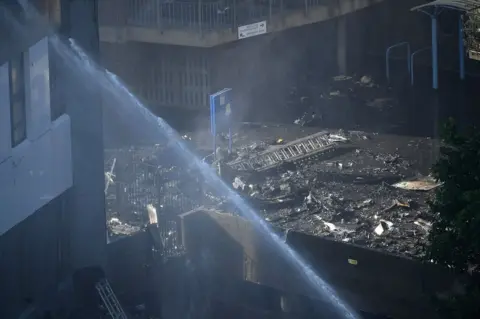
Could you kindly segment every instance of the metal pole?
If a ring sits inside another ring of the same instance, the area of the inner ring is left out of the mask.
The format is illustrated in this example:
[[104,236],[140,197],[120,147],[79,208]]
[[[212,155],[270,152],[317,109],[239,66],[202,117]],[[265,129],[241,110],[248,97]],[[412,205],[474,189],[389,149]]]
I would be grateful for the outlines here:
[[160,29],[161,31],[163,28],[163,4],[159,2],[157,2],[157,9],[158,9],[157,13],[158,23],[157,25]]
[[463,22],[463,18],[462,14],[459,14],[458,19],[458,29],[459,35],[458,33],[459,59],[460,79],[463,80],[465,79],[465,54],[464,41]]
[[432,29],[431,34],[432,40],[431,38],[432,44],[432,85],[433,89],[438,89],[438,49],[437,28],[437,17],[435,14],[431,16],[431,27]]
[[202,34],[202,0],[198,0],[198,22],[200,34]]
[[273,0],[269,0],[269,18],[270,22],[272,18],[272,4]]
[[414,66],[415,56],[420,53],[424,51],[431,49],[429,47],[427,48],[420,49],[412,53],[411,56],[410,61],[411,65],[410,69],[411,83],[412,87],[414,84]]
[[284,0],[280,0],[280,13],[282,25],[285,25],[284,7]]
[[235,32],[237,28],[237,0],[233,0],[233,31]]
[[229,137],[228,152],[230,155],[232,152],[232,130],[230,125],[229,130]]
[[216,158],[216,112],[214,96],[212,94],[210,97],[210,112],[211,128],[211,132],[213,140],[212,141],[213,147],[214,161]]
[[410,75],[411,69],[411,63],[410,58],[411,60],[411,51],[410,44],[407,42],[401,42],[391,46],[386,49],[386,77],[389,82],[390,78],[390,53],[392,49],[402,46],[406,46],[407,48],[407,54],[406,58],[407,62],[407,71]]

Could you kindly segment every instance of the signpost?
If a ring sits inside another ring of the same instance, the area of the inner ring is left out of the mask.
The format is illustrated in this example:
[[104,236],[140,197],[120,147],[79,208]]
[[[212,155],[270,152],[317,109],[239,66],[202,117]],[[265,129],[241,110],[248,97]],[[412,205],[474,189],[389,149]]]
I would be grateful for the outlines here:
[[238,27],[238,39],[243,39],[263,34],[267,33],[267,21],[263,21],[259,22],[247,25],[241,26]]
[[232,144],[231,120],[232,106],[232,88],[226,88],[222,90],[210,95],[210,110],[211,128],[211,132],[213,139],[213,150],[215,158],[216,156],[216,145],[217,125],[220,132],[224,132],[228,130],[228,151],[231,152]]

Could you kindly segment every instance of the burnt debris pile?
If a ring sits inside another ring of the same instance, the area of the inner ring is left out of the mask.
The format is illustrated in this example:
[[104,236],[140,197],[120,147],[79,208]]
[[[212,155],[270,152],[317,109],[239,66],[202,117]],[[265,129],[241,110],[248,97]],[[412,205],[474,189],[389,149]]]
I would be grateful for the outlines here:
[[[430,191],[439,185],[427,177],[428,173],[422,166],[429,166],[432,141],[427,139],[385,136],[357,131],[323,131],[319,132],[296,125],[282,127],[263,125],[234,133],[232,153],[220,156],[214,161],[212,156],[205,157],[229,185],[267,221],[276,227],[327,237],[340,241],[413,257],[422,256],[431,224],[431,214],[426,204]],[[169,156],[167,147],[154,146],[109,151],[105,168],[109,231],[116,236],[124,236],[141,229],[148,223],[146,205],[154,205],[159,214],[159,219],[180,214],[201,206],[229,213],[236,213],[235,208],[228,204],[228,198],[220,198],[203,183],[199,173]],[[227,151],[218,149],[217,156]]]
[[[326,127],[341,127],[351,129],[361,127],[372,128],[372,118],[378,120],[384,118],[389,118],[391,114],[390,110],[394,108],[398,105],[398,100],[394,98],[392,93],[388,88],[378,85],[369,75],[357,76],[340,75],[320,83],[312,82],[306,83],[300,87],[292,87],[287,102],[287,113],[294,118],[293,123],[304,127],[320,125]],[[381,125],[381,120],[376,124]]]
[[206,203],[202,188],[202,182],[199,174],[195,172],[193,168],[182,162],[172,151],[168,146],[147,146],[105,150],[105,191],[107,211],[107,221],[110,238],[117,238],[131,235],[143,229],[150,222],[147,210],[148,205],[154,206],[158,214],[158,220],[170,225],[178,214],[188,211]]
[[[328,237],[332,239],[413,257],[422,256],[431,224],[431,214],[426,204],[430,195],[429,191],[439,185],[427,177],[421,166],[426,161],[417,159],[430,156],[431,140],[416,138],[409,139],[363,133],[358,131],[341,132],[317,133],[288,142],[280,138],[260,140],[239,147],[239,158],[229,162],[238,174],[228,176],[231,184],[268,222],[277,227]],[[320,135],[325,141],[330,139],[331,143],[323,146],[325,151],[315,152],[311,148],[299,146]],[[291,160],[280,154],[293,145],[300,148],[303,156],[292,156]],[[258,162],[267,163],[261,166]]]

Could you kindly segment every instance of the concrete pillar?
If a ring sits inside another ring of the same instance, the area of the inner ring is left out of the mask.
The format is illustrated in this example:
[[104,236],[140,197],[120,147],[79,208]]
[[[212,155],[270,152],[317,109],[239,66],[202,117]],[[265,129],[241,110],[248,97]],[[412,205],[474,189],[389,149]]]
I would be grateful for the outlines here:
[[[72,158],[74,185],[69,194],[68,204],[71,266],[74,269],[90,266],[104,266],[106,262],[106,235],[104,181],[103,130],[102,110],[100,98],[100,91],[96,87],[88,85],[89,78],[76,78],[69,75],[67,67],[61,73],[62,77],[61,84],[64,91],[69,93],[65,95],[66,110],[71,120],[72,148]],[[89,54],[95,58],[99,55],[99,45],[96,0],[71,0],[62,2],[62,25],[60,29],[62,34],[72,38]]]
[[337,74],[346,74],[347,72],[347,16],[342,16],[336,19],[337,47]]

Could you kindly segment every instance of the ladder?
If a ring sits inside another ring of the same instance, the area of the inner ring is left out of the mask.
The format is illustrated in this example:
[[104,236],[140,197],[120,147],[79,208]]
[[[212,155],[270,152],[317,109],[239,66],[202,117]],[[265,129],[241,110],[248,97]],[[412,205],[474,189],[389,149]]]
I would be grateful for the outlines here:
[[104,278],[97,282],[95,286],[102,300],[104,305],[108,311],[112,319],[128,319],[120,304],[107,279]]
[[263,171],[274,167],[286,161],[291,162],[318,154],[318,153],[326,151],[330,149],[340,142],[344,142],[348,139],[338,135],[331,135],[325,132],[321,132],[295,140],[284,145],[275,147],[258,154],[252,158],[236,160],[228,163],[229,166],[236,170],[250,170]]

